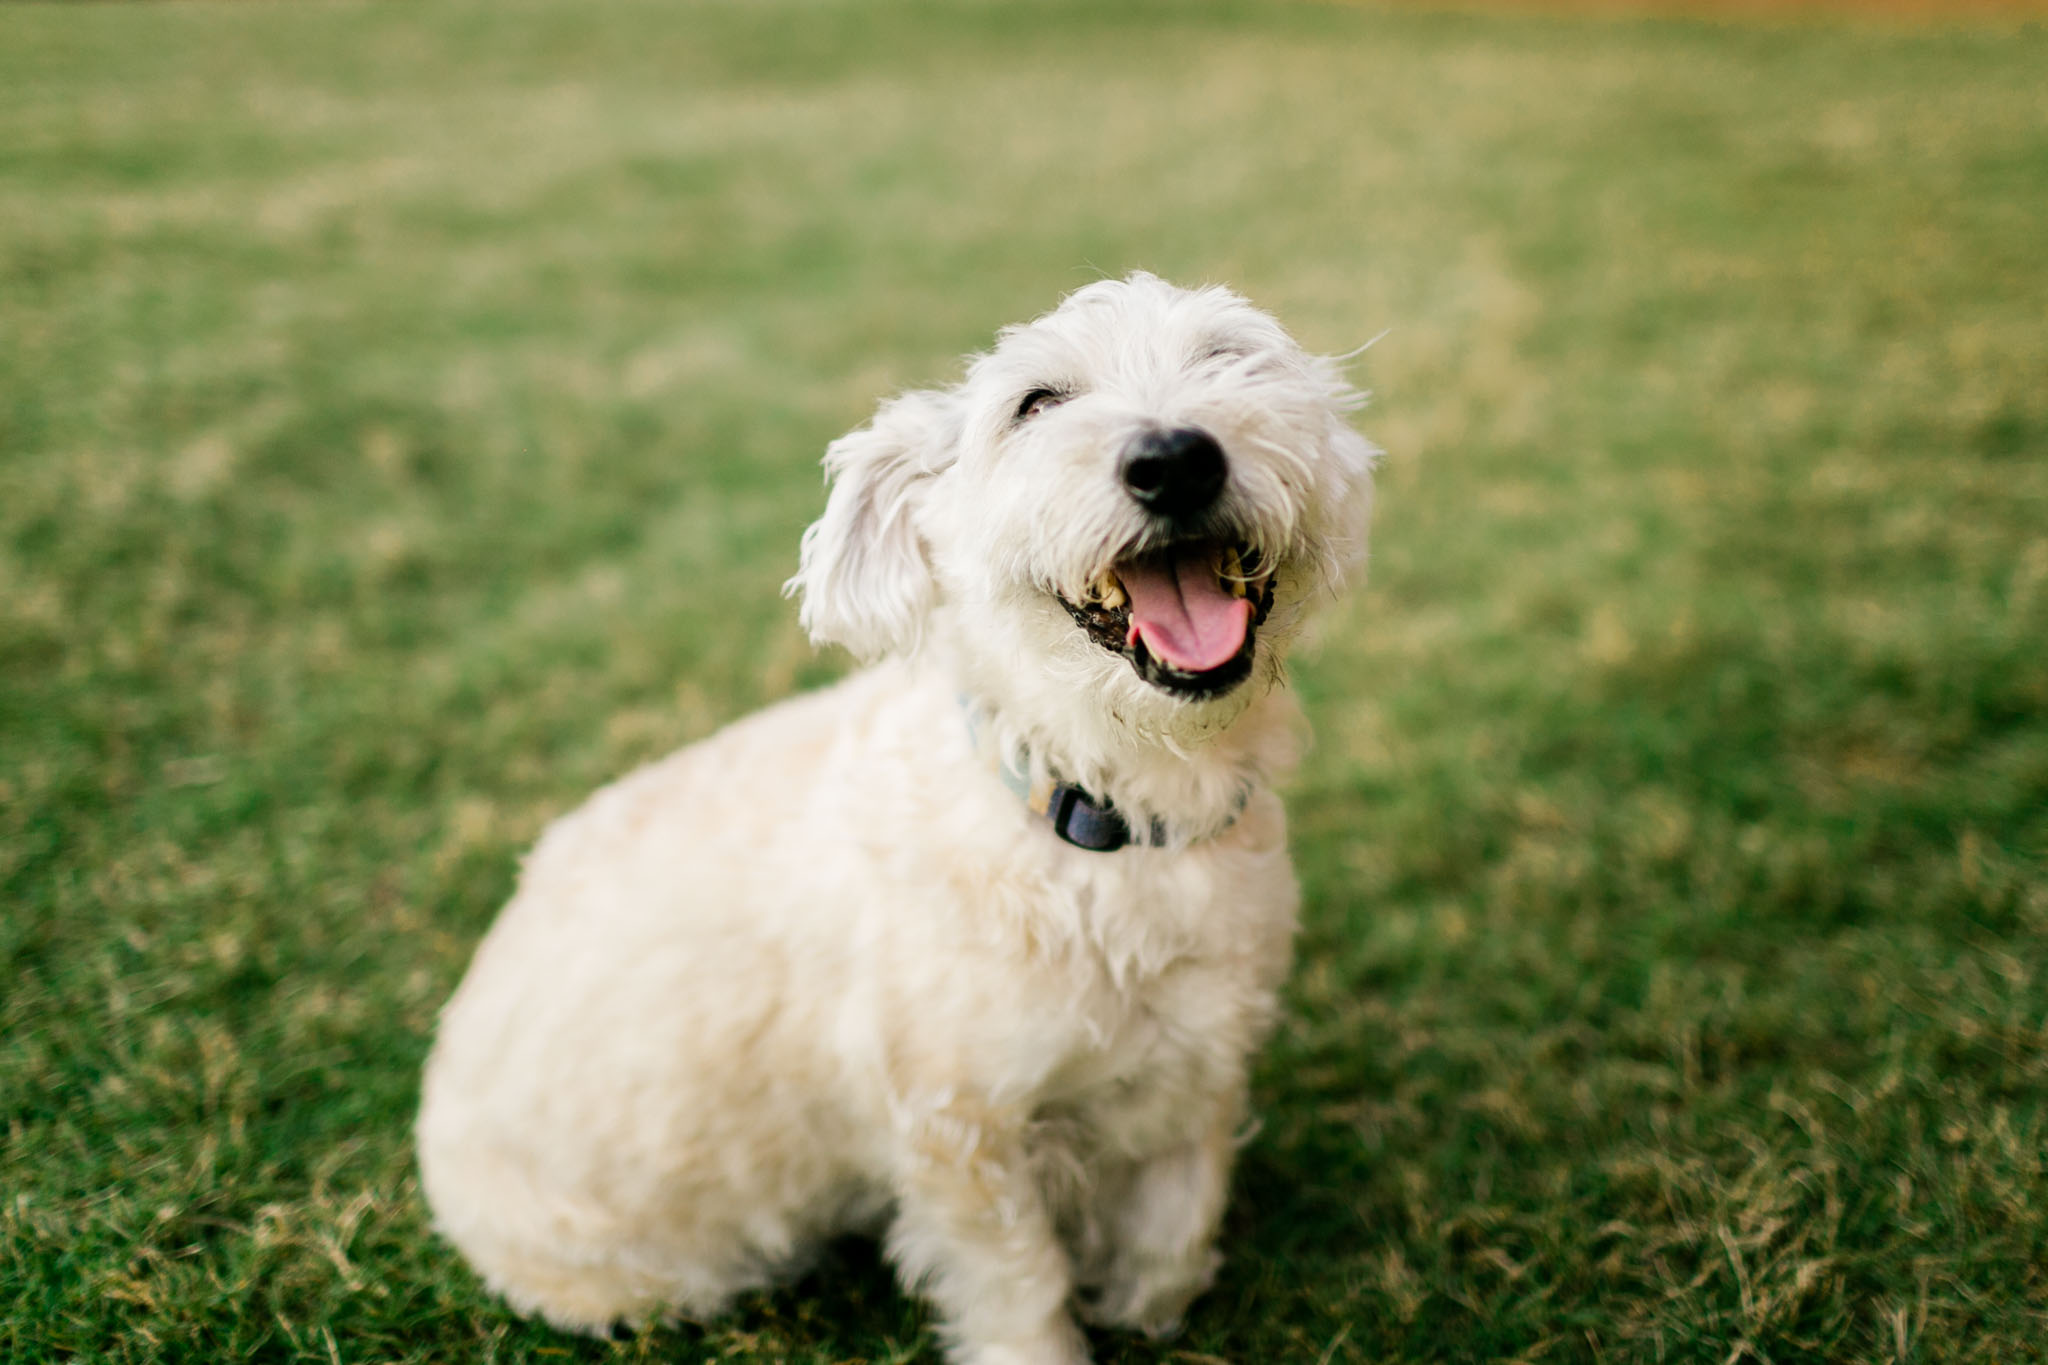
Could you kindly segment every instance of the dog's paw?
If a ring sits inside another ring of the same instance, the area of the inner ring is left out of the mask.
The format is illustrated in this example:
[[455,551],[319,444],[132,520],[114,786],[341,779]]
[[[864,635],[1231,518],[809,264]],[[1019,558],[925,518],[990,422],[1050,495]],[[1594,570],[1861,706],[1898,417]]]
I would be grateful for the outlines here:
[[1223,1257],[1212,1249],[1193,1262],[1180,1261],[1117,1266],[1098,1292],[1080,1306],[1081,1317],[1092,1325],[1138,1331],[1155,1340],[1169,1339],[1180,1331],[1187,1307],[1211,1286]]

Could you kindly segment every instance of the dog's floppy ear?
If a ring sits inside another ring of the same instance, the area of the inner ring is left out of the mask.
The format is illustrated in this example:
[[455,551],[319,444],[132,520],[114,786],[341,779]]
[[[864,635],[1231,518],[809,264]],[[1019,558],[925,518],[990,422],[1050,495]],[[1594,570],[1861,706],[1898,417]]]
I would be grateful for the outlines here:
[[831,443],[823,460],[832,489],[824,514],[803,534],[799,571],[785,586],[786,593],[804,595],[799,620],[815,642],[842,644],[864,659],[913,646],[937,591],[927,551],[916,525],[915,513],[928,479],[952,462],[960,435],[959,401],[951,393],[913,390],[884,403],[870,424]]

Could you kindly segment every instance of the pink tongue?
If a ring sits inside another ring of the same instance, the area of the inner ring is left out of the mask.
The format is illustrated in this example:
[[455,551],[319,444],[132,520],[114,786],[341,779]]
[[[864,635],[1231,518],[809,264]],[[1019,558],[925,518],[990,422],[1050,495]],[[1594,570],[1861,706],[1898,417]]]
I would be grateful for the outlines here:
[[1142,639],[1153,656],[1177,670],[1193,673],[1206,672],[1230,661],[1242,649],[1253,608],[1247,599],[1231,597],[1222,590],[1206,553],[1170,552],[1120,564],[1116,570],[1131,600],[1131,624],[1127,644]]

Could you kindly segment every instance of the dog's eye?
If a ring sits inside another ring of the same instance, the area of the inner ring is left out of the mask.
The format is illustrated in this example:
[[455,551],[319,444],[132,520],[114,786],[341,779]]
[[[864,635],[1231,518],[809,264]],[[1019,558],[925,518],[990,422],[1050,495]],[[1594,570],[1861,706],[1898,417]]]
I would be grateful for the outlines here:
[[1242,367],[1255,370],[1263,367],[1263,362],[1254,363],[1255,353],[1248,348],[1228,343],[1218,343],[1207,348],[1198,358],[1201,363],[1221,362],[1234,367]]
[[1031,391],[1024,396],[1016,411],[1015,420],[1022,422],[1044,411],[1064,403],[1071,397],[1069,393],[1053,389],[1039,388]]

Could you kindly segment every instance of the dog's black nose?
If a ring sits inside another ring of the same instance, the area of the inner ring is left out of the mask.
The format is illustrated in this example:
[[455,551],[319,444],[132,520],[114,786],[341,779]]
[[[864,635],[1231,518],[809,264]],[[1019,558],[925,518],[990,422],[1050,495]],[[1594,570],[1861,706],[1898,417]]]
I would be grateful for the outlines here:
[[1122,454],[1121,478],[1134,499],[1148,510],[1166,518],[1180,519],[1204,510],[1217,500],[1228,474],[1224,453],[1213,437],[1198,428],[1187,427],[1168,431],[1148,431],[1133,439]]

